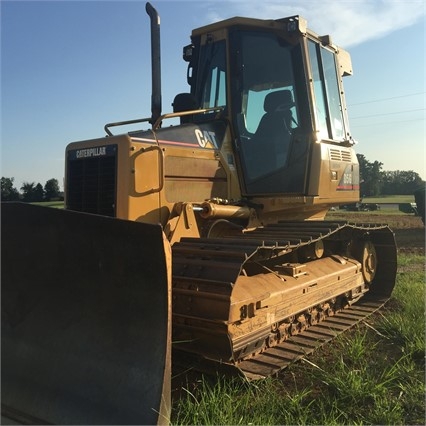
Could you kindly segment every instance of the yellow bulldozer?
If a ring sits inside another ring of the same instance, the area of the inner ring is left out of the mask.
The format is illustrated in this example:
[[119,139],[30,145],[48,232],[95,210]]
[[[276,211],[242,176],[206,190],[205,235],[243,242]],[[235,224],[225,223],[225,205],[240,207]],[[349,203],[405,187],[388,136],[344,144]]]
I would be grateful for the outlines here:
[[[359,201],[359,168],[347,116],[342,78],[353,74],[349,53],[333,44],[330,36],[320,36],[307,28],[307,23],[300,15],[271,21],[236,17],[192,30],[191,43],[183,48],[183,58],[188,64],[187,79],[190,91],[176,95],[171,113],[162,114],[159,16],[149,3],[145,6],[151,21],[152,85],[151,117],[107,124],[105,137],[68,144],[65,155],[65,210],[16,203],[2,204],[2,413],[4,424],[143,424],[168,423],[170,411],[171,353],[201,369],[214,368],[256,380],[276,373],[381,307],[391,295],[396,275],[396,247],[393,232],[385,225],[361,224],[324,220],[330,207]],[[116,127],[134,123],[145,129],[115,135]]]

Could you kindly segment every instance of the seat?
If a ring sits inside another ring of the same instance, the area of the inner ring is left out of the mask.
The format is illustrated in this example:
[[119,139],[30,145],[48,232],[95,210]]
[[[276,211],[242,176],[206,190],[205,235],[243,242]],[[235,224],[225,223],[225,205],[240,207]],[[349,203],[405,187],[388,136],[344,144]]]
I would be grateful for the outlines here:
[[[184,112],[189,111],[196,110],[199,108],[197,102],[195,98],[192,94],[188,93],[181,93],[176,95],[172,104],[174,113]],[[181,124],[193,122],[193,115],[182,115],[180,119]]]
[[294,105],[292,94],[290,90],[280,90],[268,94],[264,100],[264,109],[265,113],[260,121],[257,129],[253,137],[253,145],[255,145],[263,162],[268,161],[267,167],[271,170],[284,166],[288,151],[291,137],[291,129],[292,113],[290,108]]

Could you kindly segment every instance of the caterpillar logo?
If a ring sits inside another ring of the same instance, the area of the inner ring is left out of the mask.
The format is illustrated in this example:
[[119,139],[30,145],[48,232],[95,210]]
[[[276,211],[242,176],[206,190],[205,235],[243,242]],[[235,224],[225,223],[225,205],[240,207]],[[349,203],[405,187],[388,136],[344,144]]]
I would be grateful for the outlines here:
[[218,146],[216,140],[216,136],[214,132],[208,131],[203,131],[199,129],[195,129],[195,133],[199,146],[203,148],[218,149]]
[[117,149],[117,145],[104,145],[106,146],[101,146],[89,148],[85,148],[73,150],[68,150],[68,160],[81,160],[93,158],[103,157],[107,157],[116,155]]
[[104,145],[103,147],[99,147],[83,149],[79,150],[76,151],[76,158],[81,158],[94,157],[103,156],[107,155],[106,148]]

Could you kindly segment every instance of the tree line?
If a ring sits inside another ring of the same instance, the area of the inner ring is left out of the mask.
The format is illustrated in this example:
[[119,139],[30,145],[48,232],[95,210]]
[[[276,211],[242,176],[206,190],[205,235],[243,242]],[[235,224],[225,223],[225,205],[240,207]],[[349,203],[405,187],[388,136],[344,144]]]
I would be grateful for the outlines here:
[[425,186],[426,182],[414,171],[382,171],[383,163],[377,161],[371,162],[367,160],[363,154],[357,154],[360,170],[360,191],[361,197],[372,196],[372,197],[384,195],[413,195],[416,190]]
[[63,195],[60,190],[58,180],[54,178],[47,180],[43,187],[40,183],[30,182],[23,182],[19,192],[14,185],[14,177],[1,177],[1,201],[16,201],[31,202],[52,201],[61,200],[63,199]]

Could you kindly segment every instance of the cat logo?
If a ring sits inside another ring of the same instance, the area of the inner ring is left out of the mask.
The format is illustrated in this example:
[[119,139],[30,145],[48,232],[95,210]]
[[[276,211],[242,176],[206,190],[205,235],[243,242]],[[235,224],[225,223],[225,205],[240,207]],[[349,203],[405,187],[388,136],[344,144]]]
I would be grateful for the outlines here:
[[195,133],[199,146],[203,148],[212,149],[218,149],[217,143],[216,140],[216,136],[214,132],[208,131],[207,130],[203,131],[199,129],[195,129]]

